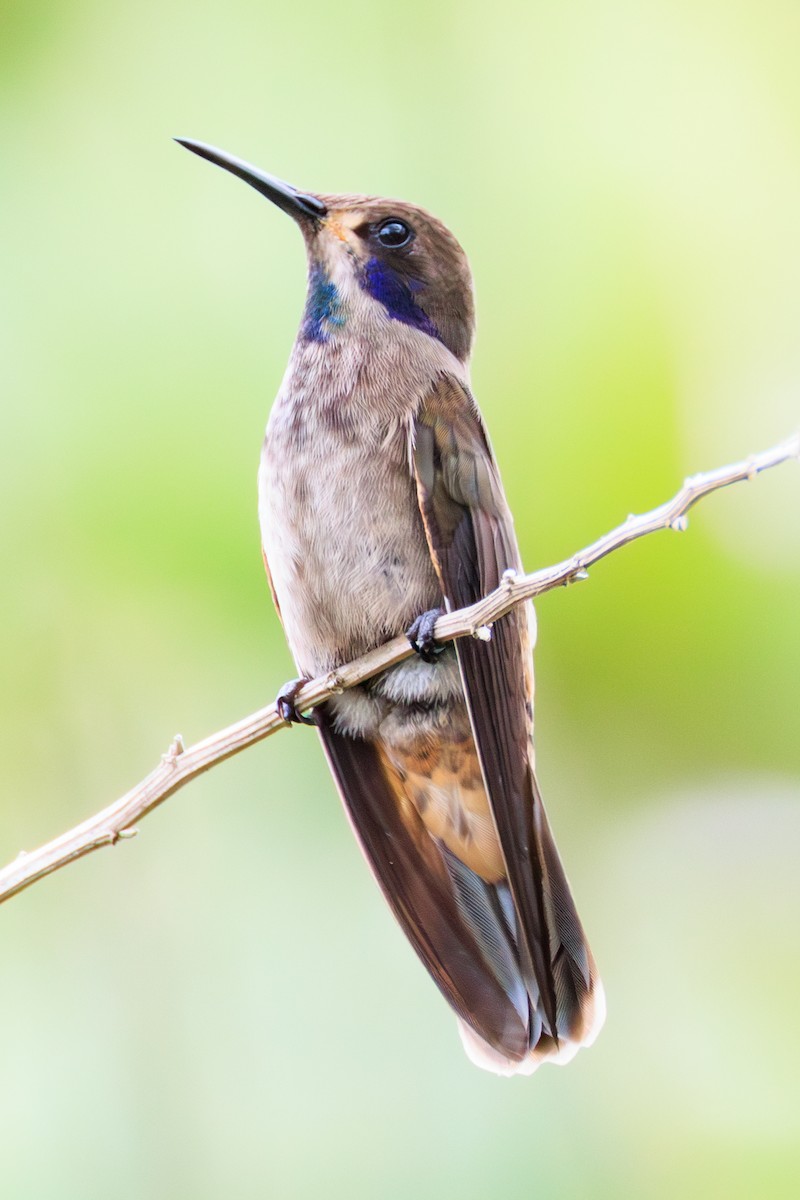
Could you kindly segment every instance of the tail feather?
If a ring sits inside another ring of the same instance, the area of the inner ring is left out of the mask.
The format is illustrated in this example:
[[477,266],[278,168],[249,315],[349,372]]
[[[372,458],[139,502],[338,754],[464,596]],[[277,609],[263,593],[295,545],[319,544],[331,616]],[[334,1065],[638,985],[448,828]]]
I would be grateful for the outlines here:
[[520,972],[515,930],[509,927],[499,896],[503,890],[509,896],[507,884],[488,884],[442,844],[440,848],[453,884],[459,909],[474,938],[487,966],[503,989],[519,1015],[522,1022],[527,1025],[529,1020],[529,997]]
[[536,982],[525,984],[516,931],[516,916],[507,884],[488,884],[452,854],[444,850],[448,870],[454,883],[461,908],[492,973],[529,1027],[529,1052],[521,1061],[505,1056],[502,1051],[486,1042],[463,1018],[458,1022],[467,1055],[479,1066],[499,1074],[530,1074],[545,1060],[565,1065],[581,1047],[592,1044],[605,1018],[605,999],[598,972],[579,923],[552,835],[545,824],[542,841],[547,869],[546,906],[549,926],[552,968],[557,1004],[557,1028],[553,1036]]
[[[602,1025],[605,1009],[602,989],[534,781],[535,836],[529,856],[540,896],[541,938],[537,946],[543,974],[533,970],[528,950],[533,932],[526,924],[526,910],[520,910],[509,878],[494,867],[505,865],[499,850],[492,852],[474,790],[463,785],[465,754],[460,742],[454,760],[452,787],[441,765],[431,766],[430,790],[426,793],[422,774],[411,771],[396,749],[390,758],[384,745],[337,732],[329,710],[321,708],[319,732],[347,810],[366,857],[399,922],[457,1016],[467,1054],[479,1066],[499,1074],[530,1074],[544,1061],[567,1063],[581,1045],[590,1045]],[[476,827],[483,837],[484,853],[474,853]],[[439,754],[447,759],[447,743],[440,738]],[[436,797],[452,822],[442,820]]]

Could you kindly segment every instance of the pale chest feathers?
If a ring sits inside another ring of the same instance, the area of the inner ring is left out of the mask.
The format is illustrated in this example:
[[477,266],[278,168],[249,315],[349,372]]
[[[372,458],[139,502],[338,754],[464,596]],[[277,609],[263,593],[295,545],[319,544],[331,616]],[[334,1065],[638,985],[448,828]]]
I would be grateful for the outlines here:
[[319,411],[302,409],[285,418],[278,410],[267,431],[259,476],[259,510],[263,545],[289,645],[302,672],[312,674],[344,661],[404,630],[417,613],[438,603],[439,589],[424,536],[409,459],[409,431],[407,422],[360,424],[342,416],[328,421]]
[[430,556],[419,511],[411,461],[414,413],[442,370],[465,378],[465,368],[442,346],[419,332],[401,327],[390,341],[365,326],[363,330],[326,343],[298,343],[270,417],[259,470],[259,512],[262,542],[287,639],[301,673],[315,674],[347,660],[404,631],[418,613],[441,603],[441,594]]

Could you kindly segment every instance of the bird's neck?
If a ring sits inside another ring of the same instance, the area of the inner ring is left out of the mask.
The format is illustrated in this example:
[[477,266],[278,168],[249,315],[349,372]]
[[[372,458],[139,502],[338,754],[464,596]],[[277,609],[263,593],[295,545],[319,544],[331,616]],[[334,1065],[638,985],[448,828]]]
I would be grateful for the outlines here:
[[435,341],[441,341],[439,330],[420,302],[422,286],[404,278],[390,266],[374,257],[357,265],[347,259],[330,263],[312,261],[309,267],[307,298],[300,333],[301,338],[311,342],[324,343],[365,332],[372,326],[389,323],[407,326]]
[[369,296],[347,297],[328,280],[313,280],[301,326],[271,418],[277,420],[281,414],[294,420],[311,420],[315,412],[325,411],[340,421],[356,420],[366,433],[369,427],[377,438],[382,430],[414,413],[438,377],[447,373],[469,387],[468,366],[457,358],[442,343],[413,325],[393,319]]
[[315,263],[309,269],[308,289],[305,308],[299,337],[309,342],[326,343],[343,331],[347,323],[348,315],[348,305],[341,293],[340,288],[321,264]]

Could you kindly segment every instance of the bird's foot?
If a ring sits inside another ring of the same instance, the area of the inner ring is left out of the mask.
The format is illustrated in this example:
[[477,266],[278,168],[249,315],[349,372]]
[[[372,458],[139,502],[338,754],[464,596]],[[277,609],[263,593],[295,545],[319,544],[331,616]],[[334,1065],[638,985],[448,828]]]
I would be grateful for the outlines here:
[[291,680],[284,684],[277,695],[275,703],[279,716],[289,724],[317,725],[317,721],[313,709],[310,715],[305,715],[297,709],[295,702],[298,693],[310,680],[300,677]]
[[406,635],[413,649],[425,663],[433,663],[444,650],[446,646],[435,643],[434,630],[436,622],[443,614],[443,608],[435,608],[424,612],[417,617],[406,631]]

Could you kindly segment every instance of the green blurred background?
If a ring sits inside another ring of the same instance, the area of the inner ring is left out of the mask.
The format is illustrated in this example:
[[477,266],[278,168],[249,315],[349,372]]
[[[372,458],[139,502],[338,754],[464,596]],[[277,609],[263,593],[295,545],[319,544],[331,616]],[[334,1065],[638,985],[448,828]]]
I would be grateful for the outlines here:
[[[4,0],[0,36],[0,457],[2,861],[55,835],[115,798],[154,765],[177,729],[190,742],[268,702],[291,669],[260,566],[254,481],[262,429],[291,345],[304,294],[303,249],[291,223],[244,186],[174,146],[173,133],[211,141],[307,188],[394,194],[427,205],[456,230],[474,265],[480,312],[474,383],[495,442],[529,569],[560,559],[621,520],[670,496],[685,475],[770,446],[800,420],[800,8],[791,0],[742,5],[706,0],[358,5]],[[3,909],[0,943],[0,1175],[7,1200],[138,1200],[142,1197],[251,1198],[796,1197],[800,1189],[800,634],[800,475],[790,466],[706,501],[683,536],[660,534],[604,562],[587,583],[539,602],[538,757],[548,805],[609,994],[609,1022],[597,1045],[566,1068],[506,1082],[479,1072],[464,1059],[451,1016],[384,909],[347,828],[312,733],[288,731],[196,782],[143,824],[139,839],[93,857],[30,889]]]

